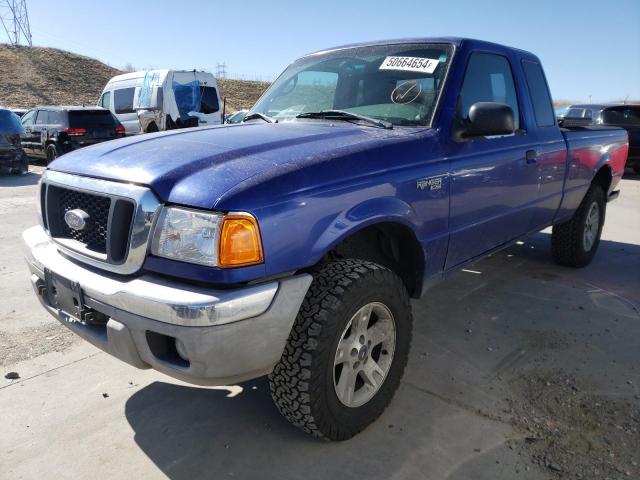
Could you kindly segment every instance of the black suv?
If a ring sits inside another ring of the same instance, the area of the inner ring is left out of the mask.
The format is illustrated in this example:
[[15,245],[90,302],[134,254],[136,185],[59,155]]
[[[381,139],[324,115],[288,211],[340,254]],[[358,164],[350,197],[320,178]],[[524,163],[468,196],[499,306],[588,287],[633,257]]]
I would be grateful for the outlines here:
[[12,173],[26,173],[28,170],[28,160],[21,146],[21,137],[24,133],[24,130],[17,115],[6,109],[0,109],[0,171]]
[[580,104],[570,106],[564,117],[561,126],[568,126],[576,122],[580,123],[621,127],[628,131],[629,151],[626,166],[632,168],[638,174],[640,174],[640,104]]
[[41,106],[29,111],[22,116],[21,121],[25,131],[21,138],[22,146],[28,155],[44,157],[48,163],[64,153],[86,146],[117,138],[124,137],[124,128],[110,111],[99,107],[47,106]]

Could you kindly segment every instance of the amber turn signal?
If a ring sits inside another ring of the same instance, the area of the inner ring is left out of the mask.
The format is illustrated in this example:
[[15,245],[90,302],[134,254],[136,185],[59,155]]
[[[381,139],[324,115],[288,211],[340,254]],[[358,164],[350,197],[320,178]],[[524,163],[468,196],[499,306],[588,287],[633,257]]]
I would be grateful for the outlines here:
[[256,219],[249,214],[229,214],[224,216],[220,236],[218,262],[219,267],[238,267],[258,264],[263,262],[263,253],[260,233]]

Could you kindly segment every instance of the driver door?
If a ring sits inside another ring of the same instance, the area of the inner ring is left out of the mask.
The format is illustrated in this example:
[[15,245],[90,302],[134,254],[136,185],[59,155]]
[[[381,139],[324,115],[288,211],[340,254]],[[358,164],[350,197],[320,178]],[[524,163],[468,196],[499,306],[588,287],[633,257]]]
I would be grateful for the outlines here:
[[21,119],[21,123],[24,129],[24,133],[21,136],[21,142],[23,150],[28,154],[33,154],[33,131],[37,110],[31,110],[23,115]]
[[509,105],[515,113],[516,133],[511,135],[475,138],[449,142],[449,150],[451,182],[450,205],[450,241],[445,268],[449,269],[481,255],[526,233],[529,228],[537,195],[538,181],[536,164],[527,162],[527,152],[536,148],[534,136],[521,129],[519,98],[523,98],[522,94],[518,95],[510,61],[507,57],[493,53],[471,52],[458,102],[458,119],[467,119],[470,106],[477,102],[495,102]]

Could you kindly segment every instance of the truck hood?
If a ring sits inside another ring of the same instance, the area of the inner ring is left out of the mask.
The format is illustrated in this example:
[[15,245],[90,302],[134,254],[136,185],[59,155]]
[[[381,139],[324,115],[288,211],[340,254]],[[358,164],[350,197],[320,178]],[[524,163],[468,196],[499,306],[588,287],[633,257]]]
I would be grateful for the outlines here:
[[400,129],[388,130],[345,123],[333,123],[322,121],[301,121],[274,124],[258,123],[180,130],[137,136],[103,143],[65,154],[50,165],[51,170],[104,179],[140,184],[150,187],[162,201],[207,209],[214,208],[219,199],[231,188],[267,170],[277,176],[278,170],[286,171],[312,164],[365,149],[384,143],[404,140],[413,135],[413,129]]

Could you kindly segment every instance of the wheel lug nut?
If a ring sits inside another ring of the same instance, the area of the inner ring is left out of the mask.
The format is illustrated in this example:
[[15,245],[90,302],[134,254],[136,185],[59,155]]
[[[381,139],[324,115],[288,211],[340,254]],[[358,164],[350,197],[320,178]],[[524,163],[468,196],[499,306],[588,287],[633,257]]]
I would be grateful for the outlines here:
[[365,339],[364,335],[361,335],[359,338],[359,340],[360,344],[364,344],[365,343]]
[[356,361],[353,366],[354,369],[356,369],[360,366],[360,362],[358,361]]
[[353,357],[356,357],[358,353],[358,350],[356,348],[352,348],[351,353],[350,351],[350,355]]

